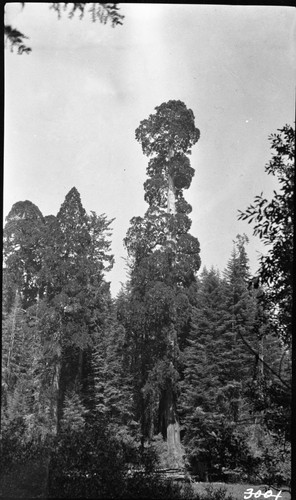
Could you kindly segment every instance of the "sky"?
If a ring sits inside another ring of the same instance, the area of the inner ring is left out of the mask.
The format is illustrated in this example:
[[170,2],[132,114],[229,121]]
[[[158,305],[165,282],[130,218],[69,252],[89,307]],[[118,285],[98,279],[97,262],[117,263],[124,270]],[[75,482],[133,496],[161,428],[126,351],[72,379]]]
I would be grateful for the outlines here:
[[126,281],[126,253],[123,243],[132,216],[143,216],[148,207],[144,200],[143,184],[146,179],[147,158],[135,138],[135,130],[143,119],[155,112],[155,107],[170,100],[182,100],[193,112],[202,136],[192,150],[190,161],[195,173],[191,186],[183,195],[193,208],[191,234],[200,240],[202,268],[213,266],[222,271],[229,260],[236,235],[245,233],[249,238],[247,249],[251,271],[256,272],[260,252],[266,252],[259,239],[252,236],[252,226],[237,219],[239,209],[244,210],[261,191],[269,198],[277,187],[276,180],[266,174],[264,169],[272,154],[268,137],[286,124],[294,125],[295,108],[296,44],[296,12],[292,7],[161,4],[120,4],[120,12],[125,16],[122,27],[92,23],[87,11],[82,21],[77,16],[70,20],[65,12],[59,20],[49,4],[28,2],[22,10],[20,3],[6,4],[6,22],[28,36],[32,53],[20,55],[5,49],[4,187],[3,210],[5,218],[15,202],[29,200],[39,207],[43,215],[56,215],[67,194],[74,185],[79,191],[84,209],[113,218],[112,251],[115,257],[114,269],[105,277],[111,282],[111,292],[114,297]]

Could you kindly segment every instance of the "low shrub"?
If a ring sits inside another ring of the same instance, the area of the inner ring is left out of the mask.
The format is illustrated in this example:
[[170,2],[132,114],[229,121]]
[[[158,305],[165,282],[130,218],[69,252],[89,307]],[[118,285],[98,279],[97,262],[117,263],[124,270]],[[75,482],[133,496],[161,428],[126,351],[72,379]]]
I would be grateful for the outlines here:
[[227,490],[226,486],[214,487],[213,485],[209,484],[209,485],[205,487],[206,493],[206,494],[200,497],[200,500],[234,500],[232,496],[227,491]]

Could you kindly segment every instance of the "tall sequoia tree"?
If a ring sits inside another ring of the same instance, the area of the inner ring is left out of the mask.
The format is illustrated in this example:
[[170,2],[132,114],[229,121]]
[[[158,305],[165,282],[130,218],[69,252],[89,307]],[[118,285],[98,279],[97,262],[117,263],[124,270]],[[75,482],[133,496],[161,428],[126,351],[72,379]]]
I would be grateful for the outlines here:
[[131,264],[131,277],[129,285],[129,311],[126,315],[125,325],[135,349],[135,355],[133,368],[137,374],[138,382],[134,392],[137,398],[143,438],[152,438],[155,433],[161,432],[167,443],[171,463],[178,465],[182,454],[179,421],[176,409],[180,363],[180,351],[188,330],[196,283],[195,272],[200,268],[199,241],[188,233],[191,223],[188,215],[192,209],[183,196],[183,189],[189,188],[194,172],[187,155],[191,153],[191,147],[198,141],[200,133],[195,126],[193,112],[180,101],[170,101],[156,107],[156,113],[141,122],[136,131],[136,139],[141,143],[144,154],[150,158],[147,169],[148,178],[144,185],[145,199],[150,206],[143,217],[133,217],[125,241]]

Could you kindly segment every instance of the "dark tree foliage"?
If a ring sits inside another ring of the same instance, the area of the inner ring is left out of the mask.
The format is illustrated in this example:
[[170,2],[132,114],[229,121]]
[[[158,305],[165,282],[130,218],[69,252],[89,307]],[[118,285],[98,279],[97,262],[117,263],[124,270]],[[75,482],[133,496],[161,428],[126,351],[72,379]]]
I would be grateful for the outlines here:
[[184,364],[184,379],[181,383],[181,397],[179,401],[179,412],[181,417],[183,438],[188,458],[194,473],[202,480],[227,479],[231,478],[267,481],[271,484],[289,483],[289,447],[290,397],[289,388],[290,366],[289,354],[269,327],[268,316],[259,299],[262,290],[249,287],[250,278],[247,255],[245,250],[246,236],[238,236],[230,259],[222,277],[214,269],[202,271],[198,283],[197,300],[192,317],[190,333],[183,356]]
[[17,49],[17,53],[21,55],[21,54],[25,53],[29,54],[30,53],[32,49],[25,44],[25,40],[29,38],[22,33],[16,29],[9,25],[5,25],[4,28],[4,35],[6,39],[6,44],[9,43],[11,52],[13,52],[15,48]]
[[129,348],[126,341],[125,331],[123,327],[117,320],[114,313],[106,323],[104,328],[98,334],[95,342],[92,360],[92,365],[94,377],[94,411],[95,419],[105,419],[108,423],[108,429],[112,428],[114,433],[123,436],[123,433],[128,440],[128,433],[133,434],[137,431],[138,426],[134,419],[135,410],[132,392],[132,376],[130,370],[130,355]]
[[291,126],[286,125],[269,137],[273,154],[264,171],[269,175],[274,175],[277,179],[280,188],[275,192],[272,199],[268,200],[261,194],[255,197],[254,202],[243,212],[239,210],[239,219],[246,220],[253,225],[253,234],[261,239],[267,248],[267,253],[260,258],[257,276],[250,283],[251,288],[256,289],[259,304],[261,328],[261,357],[261,376],[250,383],[246,395],[254,412],[261,415],[261,424],[256,443],[260,450],[260,459],[258,467],[258,477],[267,479],[271,484],[284,482],[289,485],[290,477],[290,461],[291,447],[290,443],[291,405],[291,353],[292,331],[293,288],[294,206],[294,158],[295,132]]
[[118,4],[116,3],[106,3],[88,2],[82,3],[62,2],[60,3],[52,3],[50,7],[52,9],[58,13],[58,17],[60,18],[62,14],[62,11],[67,11],[70,19],[77,13],[80,19],[83,19],[85,12],[89,12],[92,20],[94,23],[97,20],[102,23],[105,24],[109,21],[114,28],[117,25],[122,25],[124,17],[119,11]]
[[68,194],[57,216],[43,217],[39,209],[31,202],[17,202],[8,215],[4,233],[4,267],[5,271],[4,290],[4,334],[3,338],[4,348],[5,416],[7,424],[19,415],[26,415],[26,439],[36,435],[54,434],[61,423],[65,426],[84,421],[86,415],[92,406],[89,400],[91,382],[94,376],[91,369],[92,348],[96,343],[98,334],[104,327],[110,312],[111,302],[109,287],[103,276],[113,263],[113,257],[110,253],[110,222],[105,215],[97,216],[93,211],[90,216],[85,212],[77,189],[73,187]]
[[[195,127],[194,120],[194,115],[192,110],[188,109],[184,103],[180,101],[171,100],[156,107],[156,113],[149,116],[149,118],[142,121],[136,131],[136,139],[141,143],[143,152],[146,156],[158,155],[162,158],[168,156],[172,149],[175,155],[181,153],[186,154],[191,154],[191,148],[198,140],[200,136],[199,130]],[[173,168],[172,164],[169,168]]]
[[124,490],[124,478],[127,466],[124,455],[124,450],[114,435],[107,431],[106,423],[101,421],[81,429],[71,430],[65,430],[59,435],[51,461],[49,475],[49,498],[119,498]]
[[265,168],[266,173],[277,178],[279,185],[279,190],[274,192],[273,198],[269,201],[261,194],[255,197],[253,204],[244,211],[240,211],[238,218],[254,225],[253,233],[260,238],[267,247],[267,253],[260,258],[258,273],[264,289],[263,301],[266,309],[268,309],[273,320],[273,326],[279,336],[286,344],[290,346],[292,335],[292,307],[293,285],[293,238],[294,216],[294,176],[295,132],[291,126],[285,125],[278,133],[272,134],[269,138],[273,152],[272,158]]
[[255,298],[248,288],[248,284],[250,277],[248,258],[245,247],[248,242],[246,235],[237,235],[231,257],[224,272],[225,285],[224,298],[224,318],[223,339],[225,351],[221,362],[224,367],[225,378],[222,382],[230,380],[246,380],[251,375],[255,357],[254,353],[258,353],[259,339],[260,334],[257,319],[257,302]]
[[[183,498],[183,488],[152,473],[157,462],[157,460],[152,448],[147,448],[143,454],[130,443],[127,447],[117,435],[108,428],[108,423],[104,418],[89,425],[82,431],[62,432],[56,441],[54,453],[52,457],[49,474],[48,498],[92,498],[145,499],[154,498],[165,499],[169,498],[176,499]],[[187,490],[190,494],[189,499],[193,496],[193,489],[188,486]]]
[[135,397],[143,438],[153,439],[154,434],[161,432],[170,449],[172,463],[179,463],[176,455],[181,454],[176,405],[178,389],[180,349],[183,345],[188,331],[196,281],[195,273],[200,267],[199,241],[188,233],[192,222],[187,215],[191,209],[183,197],[183,189],[189,188],[194,171],[186,155],[199,138],[199,132],[194,123],[194,114],[180,101],[170,101],[155,108],[156,113],[140,123],[136,133],[136,139],[141,143],[144,154],[152,157],[147,166],[148,180],[144,183],[146,201],[150,204],[144,217],[133,217],[125,241],[131,263],[127,299],[121,314],[130,344],[133,348],[132,369],[135,374]]
[[183,356],[184,364],[184,380],[181,384],[180,413],[183,423],[184,442],[193,471],[203,480],[211,478],[223,478],[226,470],[234,470],[241,466],[242,456],[247,453],[247,446],[242,436],[238,431],[239,422],[248,416],[244,399],[244,389],[252,374],[255,356],[242,341],[238,334],[238,328],[243,329],[244,335],[257,351],[258,342],[255,327],[255,318],[256,304],[253,298],[249,295],[246,278],[248,274],[247,258],[244,246],[245,238],[238,237],[223,279],[215,269],[203,271],[198,282],[197,300],[192,318],[189,336]]
[[[102,3],[90,2],[82,3],[63,2],[59,3],[50,3],[49,8],[57,12],[59,20],[61,17],[63,12],[67,12],[70,19],[78,13],[79,19],[83,19],[87,11],[90,15],[91,19],[94,23],[97,20],[103,24],[110,22],[113,27],[123,24],[124,15],[120,14],[119,9],[116,3]],[[10,46],[12,52],[16,48],[18,54],[29,53],[33,50],[25,44],[25,40],[29,38],[10,25],[4,25],[4,33],[6,41]],[[25,6],[25,2],[21,2],[22,8]]]
[[20,293],[22,297],[22,307],[26,309],[35,302],[39,287],[38,276],[42,265],[41,246],[41,241],[44,228],[44,219],[42,214],[36,205],[29,201],[15,203],[7,216],[3,234],[4,246],[4,306],[7,311],[10,311],[16,293]]
[[261,258],[261,275],[251,278],[246,250],[247,237],[238,235],[226,268],[222,274],[212,268],[196,276],[200,266],[199,241],[189,233],[191,206],[183,198],[183,190],[189,188],[194,172],[187,155],[199,136],[192,111],[179,101],[170,101],[156,108],[156,113],[140,123],[136,133],[149,160],[144,188],[148,209],[143,217],[133,217],[125,241],[129,256],[129,282],[113,302],[105,275],[115,262],[110,251],[111,222],[104,214],[86,213],[76,187],[69,191],[57,215],[43,216],[38,207],[29,201],[15,203],[6,218],[3,259],[2,385],[0,477],[0,496],[66,498],[194,498],[193,489],[188,485],[181,487],[155,474],[155,467],[184,467],[184,453],[193,472],[203,481],[225,480],[259,482],[280,487],[290,483],[291,431],[291,352],[289,340],[291,317],[292,220],[292,128],[286,127],[271,139],[276,152],[266,171],[278,176],[281,189],[269,203],[261,197],[239,217],[255,221],[254,232],[271,246],[268,255]]

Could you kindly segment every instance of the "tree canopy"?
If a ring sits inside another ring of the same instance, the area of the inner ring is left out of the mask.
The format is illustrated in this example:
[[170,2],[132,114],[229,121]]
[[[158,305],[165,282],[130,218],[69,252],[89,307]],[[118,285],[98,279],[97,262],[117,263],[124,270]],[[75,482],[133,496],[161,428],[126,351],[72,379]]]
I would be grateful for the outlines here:
[[142,121],[136,131],[136,139],[141,143],[143,152],[147,157],[158,153],[162,157],[166,157],[172,150],[174,154],[178,153],[191,154],[191,148],[198,140],[200,136],[199,130],[195,127],[194,120],[194,115],[192,110],[188,109],[182,101],[171,100],[156,107],[156,113],[149,116],[149,118]]

